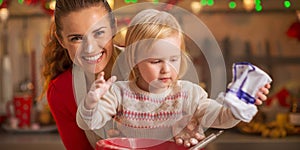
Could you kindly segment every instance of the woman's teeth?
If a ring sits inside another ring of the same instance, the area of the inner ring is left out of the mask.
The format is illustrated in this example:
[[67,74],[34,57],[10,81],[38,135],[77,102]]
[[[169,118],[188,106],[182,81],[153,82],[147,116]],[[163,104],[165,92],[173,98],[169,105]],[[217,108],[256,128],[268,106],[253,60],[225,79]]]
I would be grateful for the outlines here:
[[84,56],[83,59],[87,61],[97,61],[103,54],[103,52],[99,53],[98,55],[92,56]]

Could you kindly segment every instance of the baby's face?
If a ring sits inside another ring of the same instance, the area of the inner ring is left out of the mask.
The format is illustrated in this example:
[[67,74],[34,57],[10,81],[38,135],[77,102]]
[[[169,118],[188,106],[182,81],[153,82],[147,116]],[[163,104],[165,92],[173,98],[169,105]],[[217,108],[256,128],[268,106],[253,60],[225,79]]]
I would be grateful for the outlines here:
[[139,78],[137,83],[140,88],[146,91],[157,93],[161,92],[168,88],[177,78],[179,72],[181,60],[181,52],[180,48],[181,42],[180,38],[176,36],[172,37],[161,39],[157,40],[152,46],[149,50],[145,50],[145,52],[139,55],[141,58],[137,65],[141,77]]

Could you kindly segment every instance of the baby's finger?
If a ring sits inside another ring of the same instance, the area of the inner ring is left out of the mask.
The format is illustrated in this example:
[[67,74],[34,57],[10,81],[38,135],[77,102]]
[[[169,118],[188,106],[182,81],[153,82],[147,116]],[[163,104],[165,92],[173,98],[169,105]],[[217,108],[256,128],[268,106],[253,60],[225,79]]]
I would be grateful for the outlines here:
[[108,82],[106,83],[111,84],[117,80],[117,77],[115,76],[113,76],[106,81]]
[[104,78],[104,72],[100,72],[97,76],[97,78],[94,83],[96,84],[96,88],[99,88],[99,85],[97,84],[101,83],[105,83],[106,82]]
[[199,133],[195,133],[195,138],[200,141],[204,139],[205,137],[205,135]]
[[190,147],[191,146],[191,142],[190,144],[189,140],[185,140],[184,143],[185,148],[186,147]]
[[96,80],[104,80],[104,75],[106,74],[102,71],[103,72],[100,72],[97,76]]
[[178,138],[175,140],[176,144],[181,145],[183,144],[183,139],[179,138]]
[[190,141],[191,145],[196,145],[199,141],[195,138],[190,138],[189,143]]

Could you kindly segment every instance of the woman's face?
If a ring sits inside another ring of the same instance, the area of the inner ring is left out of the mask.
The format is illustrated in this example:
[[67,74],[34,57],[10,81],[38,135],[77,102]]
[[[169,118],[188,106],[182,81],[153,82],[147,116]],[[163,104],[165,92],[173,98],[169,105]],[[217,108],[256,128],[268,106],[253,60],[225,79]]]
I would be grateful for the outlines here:
[[106,11],[103,6],[96,6],[94,7],[86,8],[79,11],[73,12],[61,18],[62,28],[62,33],[61,31],[62,39],[60,42],[64,48],[68,51],[70,57],[73,62],[74,63],[80,66],[85,70],[91,73],[98,73],[103,70],[108,63],[112,55],[113,47],[112,39],[113,33],[110,23],[109,17]]

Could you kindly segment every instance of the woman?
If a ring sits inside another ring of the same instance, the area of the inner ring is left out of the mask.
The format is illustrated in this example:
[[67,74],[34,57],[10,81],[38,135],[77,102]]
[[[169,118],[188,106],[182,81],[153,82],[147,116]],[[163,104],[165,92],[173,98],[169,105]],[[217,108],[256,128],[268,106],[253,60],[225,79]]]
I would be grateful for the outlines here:
[[[116,29],[115,20],[110,7],[106,0],[56,0],[56,6],[54,15],[55,19],[51,27],[43,55],[43,76],[45,80],[44,85],[43,94],[47,93],[47,97],[51,112],[56,122],[60,136],[66,149],[79,150],[83,150],[93,149],[97,140],[100,138],[90,131],[85,132],[78,127],[76,123],[76,114],[77,106],[76,97],[73,91],[73,83],[72,68],[74,70],[73,63],[75,67],[79,65],[82,67],[84,65],[85,82],[83,86],[88,90],[94,79],[95,75],[102,71],[106,72],[107,75],[110,75],[110,70],[118,51],[114,49],[112,38]],[[105,39],[106,43],[101,43],[91,44],[85,34],[92,29],[97,41]],[[94,24],[98,24],[102,27],[94,30],[93,31]],[[80,57],[76,57],[77,53]]]

